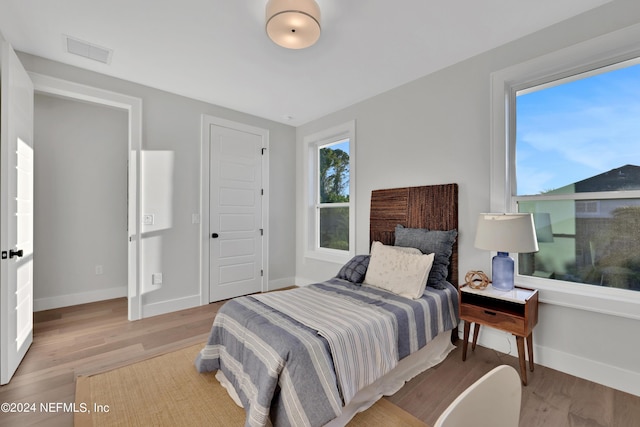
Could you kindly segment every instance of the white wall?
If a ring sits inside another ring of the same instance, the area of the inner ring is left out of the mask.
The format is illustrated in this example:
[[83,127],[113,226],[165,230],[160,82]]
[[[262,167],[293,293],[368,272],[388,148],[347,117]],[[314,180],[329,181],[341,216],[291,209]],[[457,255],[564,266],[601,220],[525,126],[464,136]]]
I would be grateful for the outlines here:
[[40,310],[71,303],[80,303],[97,298],[108,299],[127,295],[127,115],[125,111],[55,97],[36,94],[34,106],[34,139],[36,145],[34,189],[35,193],[34,242],[37,260],[34,264],[34,310]]
[[[369,204],[371,191],[378,188],[449,183],[459,183],[459,269],[462,280],[466,271],[480,269],[490,272],[490,253],[473,248],[476,215],[490,208],[490,79],[491,73],[567,46],[640,22],[640,3],[635,0],[617,0],[599,8],[412,82],[297,128],[297,199],[303,201],[303,166],[305,161],[304,136],[355,119],[357,152],[357,202],[356,253],[368,253]],[[640,368],[636,361],[640,346],[636,337],[640,328],[640,321],[541,303],[539,323],[534,332],[535,356],[538,363],[640,395]],[[297,241],[296,275],[299,283],[323,280],[336,274],[340,265],[304,258],[302,221],[305,207],[299,202],[297,216]],[[479,340],[483,345],[516,354],[515,342],[506,335],[485,328]]]
[[[142,254],[142,271],[163,272],[163,287],[143,296],[143,316],[153,315],[199,304],[200,282],[200,243],[199,224],[192,224],[192,214],[200,212],[200,178],[201,116],[206,114],[267,129],[270,134],[269,170],[270,198],[269,226],[270,230],[269,284],[271,288],[293,284],[295,273],[293,262],[295,245],[295,200],[293,196],[295,179],[295,128],[231,110],[107,76],[58,63],[27,54],[19,53],[20,60],[29,71],[127,95],[142,99],[143,121],[142,150],[154,157],[163,152],[163,157],[171,158],[172,170],[165,189],[171,200],[170,225],[142,238],[152,238],[160,241],[153,252]],[[144,201],[145,188],[142,188],[142,196]]]

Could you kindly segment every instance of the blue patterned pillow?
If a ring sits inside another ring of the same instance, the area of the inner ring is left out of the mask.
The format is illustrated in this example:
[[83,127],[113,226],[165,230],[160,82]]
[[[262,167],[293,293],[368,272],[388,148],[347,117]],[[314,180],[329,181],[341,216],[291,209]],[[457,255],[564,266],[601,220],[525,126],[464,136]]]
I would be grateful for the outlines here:
[[341,268],[336,277],[340,279],[346,280],[353,283],[362,283],[365,277],[366,273],[369,263],[370,259],[370,255],[356,255]]
[[457,236],[457,230],[442,231],[413,228],[406,228],[401,225],[397,225],[395,231],[395,246],[412,247],[420,249],[424,254],[435,253],[435,259],[428,278],[427,285],[435,287],[439,287],[441,282],[446,280],[448,273],[448,268],[452,251],[453,245]]

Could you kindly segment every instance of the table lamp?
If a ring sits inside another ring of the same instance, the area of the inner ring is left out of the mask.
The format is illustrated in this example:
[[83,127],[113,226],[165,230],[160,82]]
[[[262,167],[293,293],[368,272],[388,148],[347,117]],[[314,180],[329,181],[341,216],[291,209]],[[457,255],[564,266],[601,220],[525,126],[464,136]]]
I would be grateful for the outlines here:
[[514,286],[514,260],[509,256],[509,252],[520,253],[529,253],[539,251],[532,213],[481,213],[478,218],[475,243],[475,248],[496,251],[497,255],[492,258],[492,285],[494,289],[502,291],[512,290]]

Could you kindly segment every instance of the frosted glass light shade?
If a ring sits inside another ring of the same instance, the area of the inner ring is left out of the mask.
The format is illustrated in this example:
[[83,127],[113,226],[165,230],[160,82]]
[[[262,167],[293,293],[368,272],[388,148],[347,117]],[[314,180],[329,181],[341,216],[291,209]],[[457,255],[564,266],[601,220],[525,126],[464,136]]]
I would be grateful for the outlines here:
[[314,0],[269,0],[266,6],[266,31],[271,40],[275,43],[283,47],[291,49],[302,49],[310,46],[316,43],[320,36],[321,29],[320,24],[320,8]]

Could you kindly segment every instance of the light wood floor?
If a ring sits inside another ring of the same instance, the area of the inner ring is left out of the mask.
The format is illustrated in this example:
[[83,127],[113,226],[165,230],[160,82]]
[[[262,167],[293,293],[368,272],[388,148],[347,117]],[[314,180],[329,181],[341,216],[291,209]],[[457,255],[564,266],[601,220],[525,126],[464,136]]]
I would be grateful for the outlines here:
[[[34,342],[10,384],[0,387],[0,402],[42,403],[74,402],[75,378],[80,375],[104,371],[206,340],[214,316],[221,304],[216,303],[205,306],[133,322],[127,322],[127,305],[126,298],[35,313]],[[628,427],[640,425],[640,398],[558,372],[538,365],[529,377],[529,385],[523,388],[521,427],[538,426],[597,426]],[[460,346],[443,363],[415,378],[389,400],[431,425],[451,401],[468,386],[494,367],[504,363],[517,367],[517,359],[479,346],[462,363]],[[44,413],[38,412],[25,414],[0,414],[0,426],[71,426],[74,422],[72,413]]]
[[[528,371],[528,385],[522,388],[522,401],[520,421],[520,427],[535,427],[539,426],[556,427],[640,427],[640,397],[616,390],[536,364],[533,372]],[[433,425],[438,417],[454,399],[468,387],[490,370],[502,364],[512,365],[519,373],[518,358],[479,346],[472,353],[469,345],[466,362],[462,362],[462,341],[458,340],[456,349],[439,365],[421,374],[409,382],[396,394],[387,399],[419,418],[429,425]],[[499,408],[500,402],[495,403]]]

